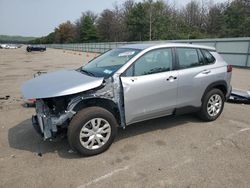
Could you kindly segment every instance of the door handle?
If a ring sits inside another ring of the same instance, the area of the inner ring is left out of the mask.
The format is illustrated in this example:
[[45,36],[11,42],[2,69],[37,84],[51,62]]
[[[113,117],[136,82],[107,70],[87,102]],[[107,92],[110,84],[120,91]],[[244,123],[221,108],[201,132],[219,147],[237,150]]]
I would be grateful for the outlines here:
[[212,71],[210,70],[206,70],[202,71],[202,74],[208,74]]
[[165,80],[172,82],[178,78],[174,76],[168,76],[170,77]]

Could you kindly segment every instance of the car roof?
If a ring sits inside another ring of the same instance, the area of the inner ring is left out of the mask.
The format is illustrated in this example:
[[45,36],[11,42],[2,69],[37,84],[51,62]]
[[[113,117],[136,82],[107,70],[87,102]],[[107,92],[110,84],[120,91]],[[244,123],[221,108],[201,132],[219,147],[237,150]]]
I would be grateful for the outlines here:
[[137,49],[144,50],[150,48],[154,48],[171,47],[181,47],[198,48],[205,49],[214,51],[217,50],[213,47],[200,45],[196,45],[184,43],[144,43],[140,44],[135,44],[125,45],[119,48],[126,48]]

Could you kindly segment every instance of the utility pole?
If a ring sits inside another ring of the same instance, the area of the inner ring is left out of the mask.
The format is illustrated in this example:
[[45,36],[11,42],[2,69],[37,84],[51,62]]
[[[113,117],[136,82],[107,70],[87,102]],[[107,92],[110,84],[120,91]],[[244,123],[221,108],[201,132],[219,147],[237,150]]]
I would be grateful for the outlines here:
[[150,10],[149,15],[150,19],[149,17],[150,20],[148,21],[150,22],[149,27],[149,39],[151,42],[152,38],[152,4],[153,0],[149,0],[150,5],[150,9],[149,12]]

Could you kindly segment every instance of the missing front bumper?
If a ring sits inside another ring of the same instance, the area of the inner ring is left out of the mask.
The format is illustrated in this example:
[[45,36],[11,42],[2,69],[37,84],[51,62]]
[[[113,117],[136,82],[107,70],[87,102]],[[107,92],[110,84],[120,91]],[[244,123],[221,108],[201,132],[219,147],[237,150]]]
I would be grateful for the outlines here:
[[58,129],[65,128],[67,125],[69,121],[73,116],[75,113],[73,110],[65,111],[62,113],[56,114],[52,114],[50,111],[50,110],[46,104],[41,99],[36,101],[36,115],[32,116],[32,122],[33,126],[35,129],[44,139],[45,140],[56,137],[57,133],[58,133]]
[[39,125],[37,116],[35,115],[33,115],[31,121],[32,119],[32,124],[34,128],[39,135],[43,137],[43,134]]
[[32,122],[33,126],[37,133],[43,137],[44,139],[45,140],[51,138],[55,135],[56,135],[57,131],[57,125],[52,124],[52,121],[50,117],[43,116],[39,115],[33,115],[32,118]]

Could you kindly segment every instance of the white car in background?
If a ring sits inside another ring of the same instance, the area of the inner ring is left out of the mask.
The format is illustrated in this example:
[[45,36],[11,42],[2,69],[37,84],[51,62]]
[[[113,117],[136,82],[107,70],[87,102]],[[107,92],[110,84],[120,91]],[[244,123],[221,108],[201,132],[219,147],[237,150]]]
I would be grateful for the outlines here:
[[17,49],[18,48],[17,45],[13,44],[11,44],[10,46],[9,44],[9,49]]
[[15,44],[1,44],[0,47],[4,49],[16,49],[19,47]]
[[4,49],[8,49],[10,47],[6,44],[0,44],[0,47]]

